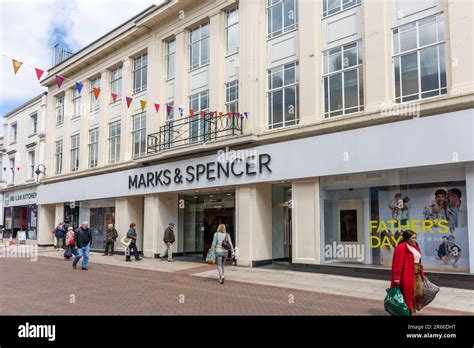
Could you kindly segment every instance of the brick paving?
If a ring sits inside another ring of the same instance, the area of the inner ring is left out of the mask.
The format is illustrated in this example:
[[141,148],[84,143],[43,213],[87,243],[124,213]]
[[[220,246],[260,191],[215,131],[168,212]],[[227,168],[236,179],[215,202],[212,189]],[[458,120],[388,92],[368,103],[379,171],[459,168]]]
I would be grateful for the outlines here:
[[[213,266],[205,265],[172,273],[116,266],[94,263],[89,263],[89,271],[82,271],[79,266],[77,270],[73,270],[70,261],[40,256],[36,263],[26,259],[2,259],[0,263],[0,315],[388,315],[383,309],[382,301],[263,285],[238,282],[227,279],[224,285],[220,285],[216,279],[191,276],[192,274],[212,269]],[[466,312],[432,308],[427,308],[418,315],[471,315]],[[70,303],[71,295],[75,295],[75,303]]]

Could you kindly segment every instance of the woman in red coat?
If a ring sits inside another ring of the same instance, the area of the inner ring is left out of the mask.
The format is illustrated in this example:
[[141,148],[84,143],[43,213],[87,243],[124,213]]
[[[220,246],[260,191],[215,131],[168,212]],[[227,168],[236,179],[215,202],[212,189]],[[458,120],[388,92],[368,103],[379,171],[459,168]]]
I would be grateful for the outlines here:
[[412,314],[416,313],[416,309],[420,309],[420,302],[423,295],[422,283],[423,273],[423,269],[421,263],[421,252],[417,244],[417,234],[408,230],[402,233],[403,241],[395,248],[392,263],[392,269],[391,288],[398,286],[401,290],[406,304]]

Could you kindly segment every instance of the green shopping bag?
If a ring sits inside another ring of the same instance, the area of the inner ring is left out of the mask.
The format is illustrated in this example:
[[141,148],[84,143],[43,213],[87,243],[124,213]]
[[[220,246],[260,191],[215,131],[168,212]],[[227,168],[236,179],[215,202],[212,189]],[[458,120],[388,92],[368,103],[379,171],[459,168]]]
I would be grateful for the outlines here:
[[206,258],[206,262],[209,264],[215,264],[216,262],[216,256],[214,248],[211,248],[208,252]]
[[396,316],[409,316],[409,310],[404,300],[403,295],[401,291],[398,287],[391,288],[387,289],[386,288],[387,294],[384,301],[384,309],[389,313]]

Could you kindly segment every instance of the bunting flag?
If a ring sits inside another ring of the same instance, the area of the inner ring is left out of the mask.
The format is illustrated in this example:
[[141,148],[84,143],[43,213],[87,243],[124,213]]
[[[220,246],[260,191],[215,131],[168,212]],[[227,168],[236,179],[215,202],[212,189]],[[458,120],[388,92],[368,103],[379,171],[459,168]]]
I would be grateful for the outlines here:
[[99,96],[101,90],[99,89],[101,88],[98,88],[94,87],[93,90],[94,96],[95,94],[95,99],[97,100]]
[[64,77],[62,77],[58,75],[56,75],[56,80],[58,87],[59,88],[60,88],[64,80]]
[[14,73],[17,74],[18,70],[19,70],[23,63],[14,59],[12,59],[13,69],[14,69]]
[[21,170],[20,169],[20,167],[17,167],[17,171]]
[[240,118],[241,115],[240,112],[237,112],[237,118]]
[[144,100],[140,100],[140,103],[142,111],[143,112],[146,106],[146,101]]
[[155,108],[157,113],[159,112],[160,104],[154,103]]
[[205,111],[201,111],[201,117],[204,118],[205,118]]
[[130,97],[126,97],[127,108],[129,108],[131,103],[133,99]]
[[223,112],[219,112],[218,115],[219,119],[222,120],[223,114]]
[[75,83],[76,89],[78,92],[80,94],[82,90],[83,86],[83,84],[79,82],[77,82]]
[[180,116],[181,118],[183,115],[184,109],[185,108],[181,106],[178,108]]
[[210,117],[212,120],[214,116],[214,112],[210,112]]
[[228,112],[228,118],[231,119],[232,117],[232,112]]
[[244,112],[244,115],[247,120],[248,118],[248,112]]
[[170,113],[172,108],[170,105],[167,105],[167,115],[168,117]]
[[115,103],[118,96],[118,94],[116,93],[111,93],[112,99],[114,103]]
[[40,81],[42,75],[43,75],[44,72],[45,71],[37,68],[35,68],[36,76],[37,74],[38,81]]
[[3,167],[4,172],[5,172],[7,168],[5,167]]
[[194,109],[190,109],[189,111],[190,113],[190,117],[194,117],[194,114],[195,110]]

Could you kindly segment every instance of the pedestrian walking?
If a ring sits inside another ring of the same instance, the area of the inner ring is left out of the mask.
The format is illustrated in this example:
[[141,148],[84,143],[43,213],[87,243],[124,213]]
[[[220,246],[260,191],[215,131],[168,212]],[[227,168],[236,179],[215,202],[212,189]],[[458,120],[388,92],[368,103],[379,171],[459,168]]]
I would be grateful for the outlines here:
[[107,256],[110,249],[110,256],[113,256],[114,252],[114,246],[115,242],[118,237],[118,233],[113,224],[108,224],[106,232],[105,245],[105,251],[103,255],[103,256]]
[[422,280],[424,276],[423,269],[421,262],[421,251],[417,244],[417,235],[413,231],[407,230],[402,233],[403,241],[395,247],[392,263],[392,269],[391,288],[395,287],[399,287],[403,295],[406,304],[409,310],[411,315],[415,314],[417,309],[421,310],[421,300],[423,296],[423,285]]
[[220,284],[224,284],[225,270],[225,264],[230,250],[232,259],[235,255],[234,250],[230,235],[226,232],[226,228],[224,224],[220,224],[218,227],[217,232],[215,232],[211,248],[215,249],[218,273],[219,275],[219,280]]
[[74,238],[74,232],[73,227],[68,227],[65,239],[66,251],[65,249],[64,255],[65,259],[69,259],[71,258],[73,253],[74,253],[74,243],[75,245]]
[[59,249],[64,248],[64,240],[66,232],[64,226],[65,223],[64,222],[60,222],[55,229],[54,234],[56,238],[56,242],[55,249]]
[[82,270],[88,270],[87,267],[88,260],[89,258],[90,246],[92,243],[92,234],[89,228],[88,221],[84,221],[80,227],[76,231],[74,236],[75,246],[77,249],[77,254],[73,261],[72,267],[75,269],[78,262],[83,257],[82,264]]
[[127,262],[131,262],[131,256],[132,250],[133,250],[136,262],[143,259],[139,257],[139,255],[138,250],[136,244],[137,237],[136,228],[136,224],[131,222],[129,231],[127,233],[127,238],[130,238],[129,251],[129,255],[126,256],[126,260]]
[[174,232],[175,222],[171,221],[166,229],[164,233],[163,242],[164,242],[166,247],[165,251],[160,254],[160,257],[163,262],[166,255],[168,259],[168,262],[173,262],[172,255],[172,246],[175,241],[175,236]]

